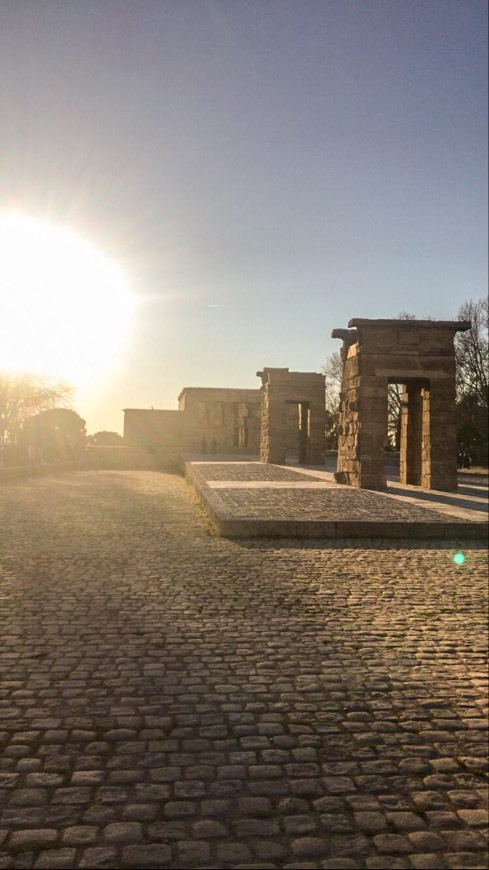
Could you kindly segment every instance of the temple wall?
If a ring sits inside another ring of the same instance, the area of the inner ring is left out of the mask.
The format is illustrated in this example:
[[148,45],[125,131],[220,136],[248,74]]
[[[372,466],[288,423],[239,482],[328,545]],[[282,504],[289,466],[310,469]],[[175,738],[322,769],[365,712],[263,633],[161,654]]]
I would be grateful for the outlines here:
[[212,388],[184,388],[179,397],[179,410],[184,412],[184,420],[182,434],[183,449],[203,453],[220,453],[255,454],[259,452],[260,437],[261,395],[259,390]]

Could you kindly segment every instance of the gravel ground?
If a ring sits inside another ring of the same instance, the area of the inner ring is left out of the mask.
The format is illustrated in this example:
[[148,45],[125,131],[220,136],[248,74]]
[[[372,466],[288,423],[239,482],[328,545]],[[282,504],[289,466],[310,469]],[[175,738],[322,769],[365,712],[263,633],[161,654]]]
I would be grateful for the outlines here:
[[479,544],[466,545],[464,566],[455,566],[450,544],[408,542],[232,541],[211,537],[192,493],[180,477],[149,472],[76,472],[0,486],[0,868],[351,868],[486,868],[486,552]]

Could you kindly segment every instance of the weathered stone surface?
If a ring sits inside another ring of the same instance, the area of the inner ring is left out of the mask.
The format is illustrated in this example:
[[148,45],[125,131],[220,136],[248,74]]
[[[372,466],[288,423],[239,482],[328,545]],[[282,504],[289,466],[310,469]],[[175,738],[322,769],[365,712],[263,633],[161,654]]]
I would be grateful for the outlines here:
[[158,462],[177,464],[182,450],[211,454],[218,452],[232,453],[258,453],[260,441],[261,399],[259,389],[191,388],[184,388],[178,397],[179,411],[144,409],[124,409],[124,440],[129,448],[137,448],[141,451],[151,451]]
[[54,829],[33,829],[29,830],[16,831],[12,834],[9,841],[9,846],[12,851],[26,851],[34,849],[45,848],[54,844],[58,838],[58,831]]
[[352,319],[349,324],[354,330],[333,330],[332,336],[343,339],[342,357],[343,365],[338,453],[337,482],[363,488],[382,490],[386,488],[384,446],[387,435],[387,391],[389,383],[403,383],[400,470],[401,483],[419,485],[426,489],[457,491],[456,429],[455,416],[455,360],[453,339],[457,331],[471,328],[468,322],[437,321]]
[[[191,494],[179,477],[145,472],[83,472],[1,486],[0,503],[5,540],[13,543],[0,556],[2,712],[21,711],[1,719],[1,759],[0,868],[93,868],[271,866],[277,868],[416,868],[485,866],[483,738],[480,728],[484,674],[486,554],[481,545],[468,544],[463,572],[452,563],[453,548],[443,541],[349,542],[270,540],[241,543],[210,537],[193,506]],[[14,746],[28,747],[38,766],[17,767],[20,758],[3,751]],[[48,731],[55,729],[69,734],[64,743],[52,743]],[[70,741],[74,728],[92,732],[89,740]],[[386,497],[349,490],[348,496]],[[112,775],[120,774],[129,781],[114,784]],[[18,706],[24,696],[36,703]]]
[[48,849],[42,852],[35,861],[34,865],[34,870],[71,870],[76,862],[76,850],[73,848],[60,848],[56,849]]
[[113,868],[116,857],[116,850],[113,848],[96,847],[87,849],[83,852],[78,866],[81,868]]
[[163,866],[170,865],[172,858],[172,852],[169,846],[161,844],[152,844],[148,845],[137,845],[125,846],[122,851],[121,860],[121,864],[123,868],[130,868],[130,870],[144,870],[154,868],[157,870]]
[[[264,368],[263,372],[256,372],[262,381],[262,403],[260,457],[262,462],[283,465],[290,444],[292,428],[296,430],[295,442],[298,438],[298,461],[315,464],[324,462],[325,433],[324,375],[316,373],[289,372],[288,368]],[[296,419],[295,426],[289,409],[295,413]]]
[[85,845],[96,841],[98,834],[98,828],[94,826],[83,825],[66,828],[63,833],[63,843],[71,845]]
[[103,831],[104,838],[107,842],[114,843],[136,843],[142,839],[143,835],[141,823],[137,822],[116,822],[108,825]]

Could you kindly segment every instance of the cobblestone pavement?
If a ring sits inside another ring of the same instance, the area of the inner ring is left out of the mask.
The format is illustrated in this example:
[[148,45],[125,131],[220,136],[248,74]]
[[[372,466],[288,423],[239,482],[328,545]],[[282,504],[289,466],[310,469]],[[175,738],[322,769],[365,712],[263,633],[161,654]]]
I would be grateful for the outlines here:
[[0,747],[0,868],[360,868],[484,868],[487,843],[485,705],[485,550],[475,543],[465,547],[466,564],[456,567],[450,544],[404,542],[232,541],[210,537],[190,489],[179,477],[146,472],[81,472],[2,485],[0,489]]
[[392,521],[405,523],[422,522],[458,524],[460,518],[487,521],[487,491],[483,488],[465,487],[465,493],[444,493],[421,490],[417,487],[404,487],[390,481],[388,494],[336,484],[332,472],[309,469],[301,472],[297,469],[251,461],[233,462],[191,461],[192,475],[211,488],[223,511],[236,518],[245,517],[274,520],[284,518],[299,520],[310,519],[334,521],[350,520],[362,522]]
[[265,464],[258,462],[248,461],[234,462],[230,461],[218,462],[201,461],[197,463],[201,468],[207,481],[234,481],[238,483],[244,481],[256,481],[260,482],[269,481],[295,482],[299,480],[307,483],[314,480],[322,481],[320,474],[304,474],[299,471],[282,466]]
[[228,488],[215,491],[225,507],[233,516],[278,519],[285,514],[287,518],[300,520],[309,519],[340,521],[347,517],[351,520],[381,521],[385,520],[402,522],[426,521],[444,523],[458,523],[457,517],[447,516],[435,510],[430,510],[416,505],[394,500],[372,491],[337,486],[337,488],[309,489],[254,489]]

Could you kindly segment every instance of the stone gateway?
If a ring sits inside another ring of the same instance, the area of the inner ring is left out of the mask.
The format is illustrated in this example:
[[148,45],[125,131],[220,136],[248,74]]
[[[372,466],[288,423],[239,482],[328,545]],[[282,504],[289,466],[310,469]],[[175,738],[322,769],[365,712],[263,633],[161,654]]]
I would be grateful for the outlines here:
[[384,490],[386,486],[384,445],[387,433],[387,390],[390,383],[403,384],[402,405],[400,472],[400,483],[418,485],[426,489],[457,491],[457,463],[455,401],[455,361],[454,338],[456,332],[470,330],[470,321],[377,320],[356,318],[349,321],[348,329],[334,329],[331,337],[343,339],[341,354],[343,365],[341,394],[337,476],[337,482],[368,489]]
[[325,436],[325,376],[317,373],[290,372],[288,368],[265,368],[256,375],[262,379],[262,404],[260,457],[262,462],[274,464],[284,464],[290,438],[290,416],[288,410],[291,405],[295,407],[297,415],[296,435],[298,443],[298,461],[302,463],[324,464]]

